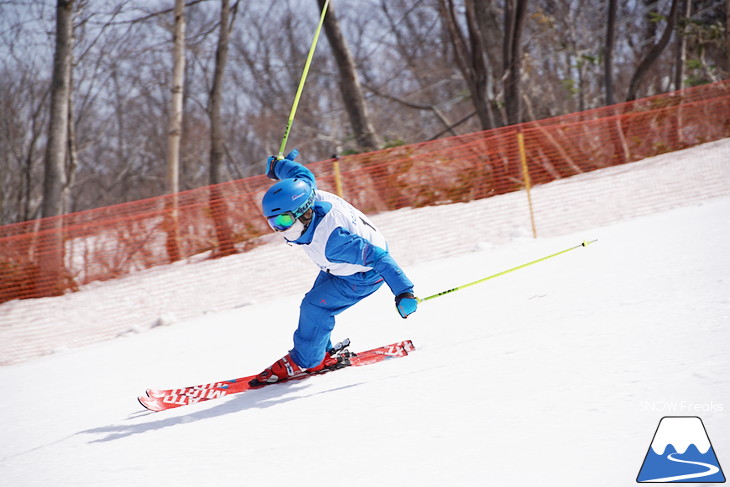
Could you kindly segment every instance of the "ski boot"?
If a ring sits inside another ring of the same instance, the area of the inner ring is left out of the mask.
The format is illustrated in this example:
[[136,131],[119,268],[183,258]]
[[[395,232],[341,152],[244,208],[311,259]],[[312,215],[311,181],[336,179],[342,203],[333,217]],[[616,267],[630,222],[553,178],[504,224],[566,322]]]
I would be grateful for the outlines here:
[[306,375],[323,373],[345,367],[350,365],[350,353],[346,348],[350,343],[349,338],[343,341],[338,343],[329,350],[320,364],[309,369],[305,369],[296,364],[289,354],[280,359],[259,374],[248,383],[251,388],[258,388],[278,382],[301,378]]

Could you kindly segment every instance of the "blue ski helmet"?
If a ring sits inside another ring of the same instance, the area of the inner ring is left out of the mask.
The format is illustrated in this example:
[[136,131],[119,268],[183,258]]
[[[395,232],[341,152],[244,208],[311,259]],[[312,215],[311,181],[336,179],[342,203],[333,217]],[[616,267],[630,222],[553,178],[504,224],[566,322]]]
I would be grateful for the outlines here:
[[263,213],[272,229],[276,231],[284,231],[290,228],[296,221],[301,216],[310,208],[314,205],[315,193],[314,189],[306,180],[295,178],[297,179],[285,179],[278,182],[271,187],[264,195],[262,201],[262,207]]

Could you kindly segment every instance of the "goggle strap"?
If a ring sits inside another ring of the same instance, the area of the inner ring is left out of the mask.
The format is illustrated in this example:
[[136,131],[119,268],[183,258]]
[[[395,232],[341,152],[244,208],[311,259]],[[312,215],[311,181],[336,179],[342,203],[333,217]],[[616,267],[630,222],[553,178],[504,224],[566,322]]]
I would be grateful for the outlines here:
[[313,190],[310,195],[306,201],[299,207],[294,211],[292,213],[296,219],[302,216],[306,211],[313,204],[315,197],[315,193]]

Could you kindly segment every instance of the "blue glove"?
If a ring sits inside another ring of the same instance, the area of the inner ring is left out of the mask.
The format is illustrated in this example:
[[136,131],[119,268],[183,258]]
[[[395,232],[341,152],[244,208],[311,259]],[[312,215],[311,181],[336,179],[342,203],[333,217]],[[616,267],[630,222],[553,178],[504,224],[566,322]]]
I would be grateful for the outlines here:
[[416,311],[418,305],[418,301],[415,297],[411,292],[406,292],[400,294],[395,297],[395,301],[396,307],[398,311],[402,318],[407,318],[408,316]]
[[[271,179],[276,180],[280,179],[276,176],[275,169],[278,162],[284,159],[280,159],[279,156],[271,156],[267,159],[266,166],[266,175]],[[286,159],[292,161],[298,156],[299,152],[297,149],[293,149],[285,158]]]

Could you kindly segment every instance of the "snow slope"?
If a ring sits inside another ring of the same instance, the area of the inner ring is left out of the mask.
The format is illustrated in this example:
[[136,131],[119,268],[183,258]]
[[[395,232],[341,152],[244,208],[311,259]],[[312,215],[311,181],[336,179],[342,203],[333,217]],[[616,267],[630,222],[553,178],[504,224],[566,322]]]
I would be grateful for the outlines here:
[[[473,246],[475,250],[432,260],[410,261],[407,270],[421,297],[470,282],[597,237],[599,242],[484,283],[424,303],[408,321],[398,318],[387,288],[339,316],[333,339],[351,337],[354,351],[410,337],[419,349],[408,357],[160,413],[144,412],[134,398],[146,388],[185,385],[257,372],[289,349],[303,289],[233,310],[221,311],[165,327],[0,368],[0,486],[168,485],[313,486],[335,483],[358,486],[409,484],[423,486],[519,485],[608,486],[633,484],[660,418],[671,414],[701,416],[721,465],[730,466],[730,275],[730,197],[721,197],[568,235]],[[428,209],[398,211],[401,216],[428,216]],[[455,205],[453,219],[470,206]],[[437,207],[439,218],[449,217],[446,207]]]

